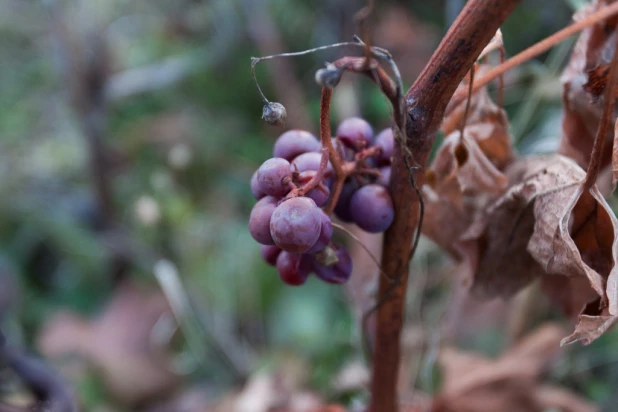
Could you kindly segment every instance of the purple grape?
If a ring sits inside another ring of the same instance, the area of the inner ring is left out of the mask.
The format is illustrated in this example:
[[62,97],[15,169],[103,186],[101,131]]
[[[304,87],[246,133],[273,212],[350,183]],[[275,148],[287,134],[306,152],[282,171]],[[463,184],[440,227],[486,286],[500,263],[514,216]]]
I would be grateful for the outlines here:
[[387,188],[378,184],[371,184],[362,187],[356,191],[350,200],[349,208],[352,219],[361,229],[371,233],[377,233],[385,231],[391,224],[394,218],[394,210],[391,196]]
[[[312,171],[316,171],[319,169],[321,161],[321,153],[310,152],[308,153],[304,153],[296,157],[291,163],[296,166],[296,168],[299,172]],[[328,161],[326,169],[324,172],[324,176],[333,176],[334,170],[331,163]]]
[[332,237],[333,233],[333,229],[332,222],[330,218],[324,211],[320,210],[321,212],[321,229],[319,237],[315,244],[305,253],[312,254],[318,252],[325,248],[329,243]]
[[277,258],[276,262],[276,266],[280,277],[286,284],[295,286],[305,284],[311,270],[311,265],[309,260],[307,259],[308,255],[304,255],[282,251]]
[[390,164],[391,162],[394,150],[394,138],[392,129],[388,128],[380,132],[376,137],[374,144],[374,146],[381,148],[381,152],[378,159],[381,164]]
[[381,176],[377,179],[377,183],[382,185],[386,187],[389,187],[391,174],[391,167],[389,166],[384,166],[379,169],[380,175]]
[[[327,201],[330,195],[329,187],[321,183],[315,187],[307,193],[305,195],[315,201],[316,205],[319,207],[323,206]],[[308,182],[314,177],[317,172],[313,171],[305,171],[300,174],[298,180],[301,185]]]
[[353,180],[349,180],[344,183],[337,204],[334,210],[337,217],[341,220],[345,222],[352,222],[353,220],[349,208],[350,199],[357,189],[358,187],[357,183]]
[[341,122],[337,129],[336,134],[345,145],[355,150],[359,150],[370,146],[373,135],[373,130],[369,123],[364,120],[364,119],[356,117],[352,117]]
[[273,152],[274,157],[280,157],[290,161],[300,154],[308,152],[319,152],[321,148],[320,142],[310,133],[304,130],[294,129],[286,132],[279,136],[274,145]]
[[286,160],[282,158],[271,158],[264,162],[257,171],[257,180],[259,188],[265,193],[270,196],[283,197],[289,192],[289,186],[285,180],[291,180],[292,176],[291,167],[290,163]]
[[262,245],[260,250],[261,256],[265,262],[272,266],[276,266],[276,262],[278,257],[281,252],[281,250],[278,246],[274,245]]
[[250,184],[252,193],[255,199],[258,200],[265,196],[266,195],[260,188],[259,184],[257,180],[257,171],[255,171],[252,176]]
[[305,197],[295,197],[285,201],[275,208],[270,221],[270,232],[275,244],[285,251],[296,253],[302,253],[308,250],[315,244],[319,237],[321,228],[321,211],[312,199]]
[[312,268],[313,270],[320,279],[329,283],[340,284],[345,283],[350,278],[352,271],[352,260],[345,248],[341,245],[334,245],[333,248],[338,259],[338,261],[332,265],[328,266],[321,265],[320,263],[314,261]]
[[272,245],[275,243],[271,235],[270,228],[270,221],[273,213],[277,206],[277,198],[270,196],[266,196],[259,200],[254,206],[251,212],[249,220],[249,229],[250,233],[255,240],[261,244],[266,245]]

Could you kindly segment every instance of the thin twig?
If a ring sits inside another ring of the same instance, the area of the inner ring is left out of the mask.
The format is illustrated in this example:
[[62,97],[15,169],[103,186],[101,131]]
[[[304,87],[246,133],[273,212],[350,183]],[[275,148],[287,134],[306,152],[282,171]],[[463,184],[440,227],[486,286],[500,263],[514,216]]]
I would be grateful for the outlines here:
[[[509,70],[516,67],[548,50],[564,40],[588,27],[598,23],[612,16],[618,14],[618,3],[613,3],[587,16],[583,19],[561,30],[505,61],[505,62],[489,70],[482,76],[478,78],[474,86],[474,91],[478,90]],[[464,91],[456,93],[453,97],[449,107],[453,108],[459,105],[465,98]]]

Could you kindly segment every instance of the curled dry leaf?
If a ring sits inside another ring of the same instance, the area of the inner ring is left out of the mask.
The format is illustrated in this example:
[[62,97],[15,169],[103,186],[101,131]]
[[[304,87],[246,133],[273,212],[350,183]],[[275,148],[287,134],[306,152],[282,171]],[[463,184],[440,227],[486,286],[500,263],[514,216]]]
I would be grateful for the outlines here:
[[[562,300],[561,306],[572,309],[574,303],[587,303],[593,295],[600,298],[595,312],[591,306],[583,316],[614,316],[618,314],[618,271],[616,265],[618,246],[618,221],[596,186],[586,190],[583,184],[585,172],[571,160],[559,155],[534,157],[518,160],[506,169],[506,175],[513,184],[506,193],[487,208],[485,214],[479,216],[462,237],[466,241],[475,242],[477,255],[468,261],[477,262],[477,267],[472,269],[474,276],[472,292],[482,297],[511,296],[536,278],[549,276],[545,286],[560,287],[561,293],[552,292],[552,298]],[[589,342],[597,338],[605,329],[606,320],[598,318],[602,325],[594,329],[584,341]],[[578,324],[577,330],[583,333],[590,329]],[[580,322],[590,323],[591,319],[580,316]],[[583,279],[589,287],[580,288]],[[562,282],[554,276],[561,274]]]
[[558,326],[547,324],[538,329],[495,361],[476,354],[463,352],[453,348],[446,348],[441,351],[438,361],[443,373],[443,385],[434,403],[433,412],[448,412],[515,411],[544,411],[548,409],[560,407],[563,411],[576,412],[590,412],[598,410],[587,401],[576,395],[563,389],[542,384],[539,379],[551,360],[557,356],[559,348],[558,343],[563,332]]
[[[563,125],[563,133],[558,153],[574,158],[580,166],[585,168],[588,164],[595,136],[603,107],[603,93],[607,79],[608,69],[614,53],[614,47],[616,36],[617,19],[613,18],[585,29],[582,33],[575,46],[569,62],[562,75],[564,112]],[[575,21],[581,19],[613,2],[613,0],[596,0],[575,15]],[[609,145],[606,145],[606,152],[603,156],[603,166],[608,166],[611,159]],[[613,136],[611,132],[606,136],[610,142]]]
[[[422,189],[427,206],[423,229],[423,233],[461,262],[475,255],[467,249],[476,247],[470,243],[464,244],[460,238],[472,223],[478,211],[482,211],[487,203],[499,195],[506,189],[508,182],[502,171],[514,157],[508,132],[508,122],[504,111],[491,100],[486,88],[482,88],[471,96],[469,109],[466,117],[463,137],[460,130],[463,123],[466,109],[466,102],[450,107],[440,129],[447,136],[438,151],[427,173],[427,184]],[[458,86],[461,90],[469,89],[469,76]],[[486,66],[477,65],[477,72],[482,72]],[[446,232],[443,227],[450,227]],[[475,266],[472,261],[468,266]]]

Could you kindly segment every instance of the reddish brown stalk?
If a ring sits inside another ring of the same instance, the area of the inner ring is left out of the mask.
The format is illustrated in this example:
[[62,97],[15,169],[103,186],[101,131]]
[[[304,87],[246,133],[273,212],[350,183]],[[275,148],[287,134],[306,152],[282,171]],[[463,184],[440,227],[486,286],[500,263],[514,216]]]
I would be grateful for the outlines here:
[[310,191],[320,184],[323,178],[328,165],[329,157],[329,152],[328,147],[322,145],[321,153],[321,157],[320,164],[317,171],[311,179],[305,184],[297,190],[292,192],[296,196],[302,196]]
[[[618,14],[618,2],[611,4],[596,12],[589,15],[584,19],[569,26],[559,31],[507,60],[503,63],[489,70],[482,76],[477,79],[474,86],[473,91],[476,91],[489,83],[509,70],[537,56],[553,47],[564,40],[588,27],[598,23],[614,15]],[[466,97],[466,91],[460,91],[455,94],[452,99],[449,108],[457,107]]]
[[[458,85],[502,23],[521,0],[469,0],[464,8],[444,38],[428,64],[406,95],[408,117],[406,135],[407,148],[411,151],[420,167],[426,166],[433,141],[447,105]],[[397,384],[400,359],[400,340],[403,323],[403,313],[407,284],[410,250],[414,234],[419,222],[419,200],[410,182],[410,172],[406,166],[401,148],[397,147],[393,161],[391,183],[395,212],[394,222],[385,234],[382,261],[382,267],[386,275],[380,277],[378,300],[383,302],[377,310],[377,322],[373,358],[370,412],[394,412],[398,410]],[[418,186],[422,184],[423,172],[416,175]]]
[[327,148],[332,166],[335,174],[335,180],[329,200],[324,209],[329,216],[333,211],[341,192],[345,178],[345,174],[343,168],[340,156],[332,144],[330,124],[330,108],[332,97],[332,89],[323,87],[321,92],[320,115],[320,138],[322,146]]
[[339,68],[344,67],[348,71],[359,73],[367,76],[379,86],[381,90],[386,96],[394,107],[398,107],[398,98],[396,85],[384,69],[380,66],[376,60],[371,59],[369,65],[366,65],[366,59],[363,57],[356,57],[346,56],[333,62],[332,65]]
[[612,60],[607,82],[605,86],[604,103],[603,111],[600,119],[591,154],[590,160],[587,171],[584,186],[589,188],[596,183],[601,167],[606,138],[612,122],[616,98],[615,97],[616,89],[618,86],[618,40],[615,46],[614,55]]

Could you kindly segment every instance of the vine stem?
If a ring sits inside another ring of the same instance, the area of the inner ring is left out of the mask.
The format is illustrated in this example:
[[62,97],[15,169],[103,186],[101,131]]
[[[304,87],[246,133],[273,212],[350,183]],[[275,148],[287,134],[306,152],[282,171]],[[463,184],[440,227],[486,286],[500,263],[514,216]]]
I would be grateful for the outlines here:
[[[528,48],[491,69],[486,72],[476,80],[473,89],[473,93],[486,85],[509,70],[537,56],[553,47],[575,34],[614,15],[618,14],[618,2],[609,5],[587,16],[579,22],[576,22]],[[453,108],[458,106],[466,97],[467,92],[463,90],[456,93],[449,106]]]
[[[379,278],[378,300],[384,300],[377,310],[377,320],[373,354],[371,388],[371,400],[369,408],[371,412],[398,412],[398,377],[400,358],[400,341],[403,324],[403,316],[408,276],[410,250],[415,231],[420,223],[420,199],[410,183],[410,171],[404,159],[404,151],[412,152],[419,167],[424,168],[427,164],[432,144],[447,105],[457,87],[502,23],[521,0],[469,0],[445,36],[427,65],[405,96],[407,113],[405,147],[396,146],[392,167],[391,190],[395,211],[394,222],[385,234],[382,259],[382,268],[386,275]],[[419,188],[423,180],[423,172],[416,175]]]

